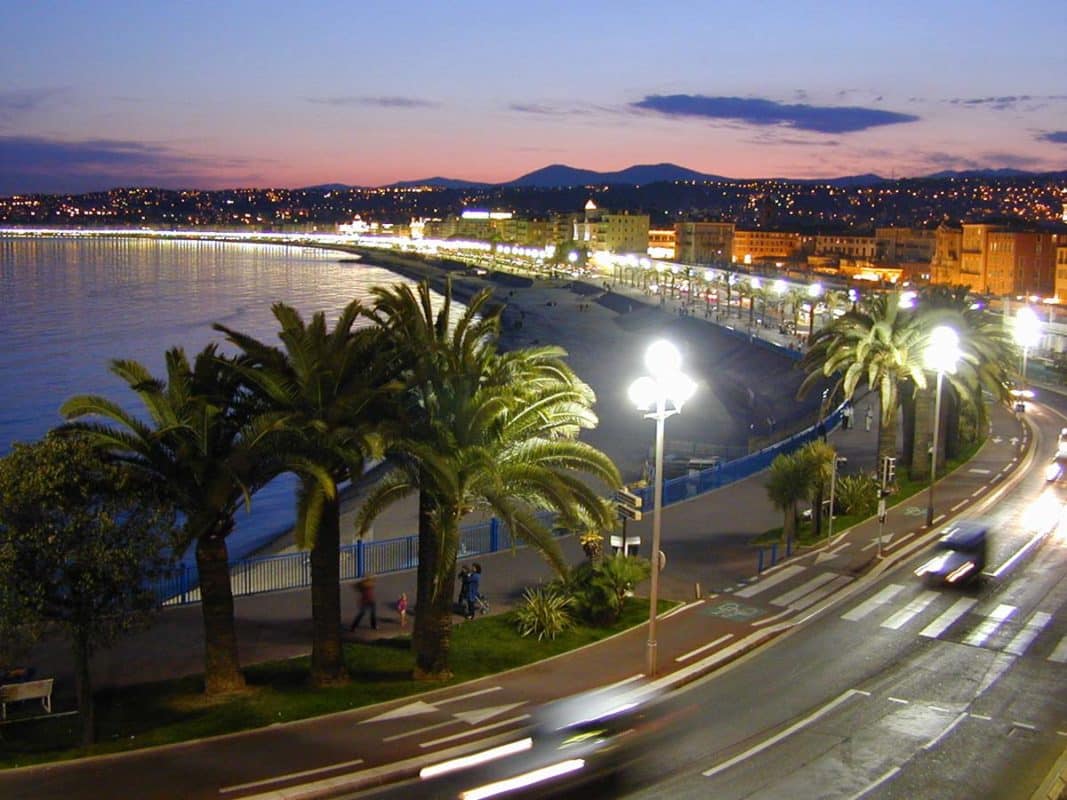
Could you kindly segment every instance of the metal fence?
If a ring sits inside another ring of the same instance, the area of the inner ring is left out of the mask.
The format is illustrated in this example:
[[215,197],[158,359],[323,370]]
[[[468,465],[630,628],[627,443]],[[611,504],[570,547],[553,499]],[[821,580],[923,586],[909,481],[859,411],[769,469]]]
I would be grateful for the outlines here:
[[[670,505],[725,486],[766,469],[779,454],[792,452],[840,424],[842,409],[838,408],[818,426],[813,426],[754,453],[684,476],[664,481],[663,506]],[[301,552],[239,559],[230,563],[231,583],[234,596],[244,596],[310,586],[309,552]],[[339,552],[341,580],[354,580],[369,574],[377,575],[413,569],[417,566],[417,534],[396,538],[343,545]],[[483,555],[520,546],[500,520],[493,519],[460,529],[459,558]],[[182,563],[172,568],[156,585],[157,597],[163,606],[176,606],[200,602],[196,565]],[[653,488],[649,486],[633,491],[642,496],[643,508],[651,508]],[[550,524],[552,515],[544,515],[542,520]]]

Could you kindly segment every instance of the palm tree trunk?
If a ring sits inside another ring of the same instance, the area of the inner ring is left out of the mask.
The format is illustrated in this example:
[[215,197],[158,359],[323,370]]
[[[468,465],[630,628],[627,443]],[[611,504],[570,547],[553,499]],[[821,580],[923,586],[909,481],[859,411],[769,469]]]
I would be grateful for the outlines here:
[[879,395],[880,402],[883,404],[879,422],[878,449],[878,460],[879,466],[885,457],[895,457],[897,452],[897,416],[898,412],[897,393],[892,387],[886,396]]
[[197,538],[196,555],[201,593],[205,643],[205,690],[209,695],[238,690],[245,687],[244,677],[240,670],[234,619],[234,607],[228,560],[228,553],[225,537],[217,532],[209,532]]
[[457,545],[455,540],[458,530],[448,531],[439,526],[440,520],[435,514],[437,506],[427,490],[421,490],[419,496],[419,557],[417,575],[417,603],[412,641],[415,658],[414,677],[418,680],[445,680],[451,677],[449,657],[454,589],[453,579]]
[[929,478],[930,472],[930,454],[929,449],[931,445],[933,404],[933,387],[929,386],[923,390],[916,390],[914,406],[914,434],[911,444],[911,450],[910,477],[915,480],[925,480]]
[[313,635],[310,677],[313,686],[323,686],[347,680],[340,635],[341,615],[339,552],[340,546],[340,502],[335,488],[334,498],[325,500],[322,515],[310,556],[311,576],[312,621]]

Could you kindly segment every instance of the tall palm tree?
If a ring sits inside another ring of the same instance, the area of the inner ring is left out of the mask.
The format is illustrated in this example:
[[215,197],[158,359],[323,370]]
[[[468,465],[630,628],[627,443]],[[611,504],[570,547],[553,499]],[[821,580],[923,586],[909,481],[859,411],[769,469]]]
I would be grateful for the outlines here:
[[859,385],[863,384],[878,392],[881,408],[878,442],[879,458],[896,454],[897,415],[902,384],[910,380],[919,390],[926,387],[922,350],[926,342],[927,332],[910,309],[900,308],[900,291],[893,291],[866,299],[856,310],[850,311],[815,334],[800,366],[808,373],[797,392],[800,399],[826,378],[836,378],[829,396],[852,400]]
[[[942,391],[950,391],[964,404],[972,407],[979,422],[985,418],[985,405],[982,401],[982,389],[986,390],[999,400],[1006,401],[1009,396],[1009,381],[1017,356],[1015,344],[1009,332],[1000,321],[983,308],[977,307],[970,298],[968,286],[930,286],[920,293],[917,314],[920,323],[928,332],[941,325],[952,327],[959,335],[960,357],[955,371],[944,376],[948,384]],[[923,390],[916,391],[914,404],[909,407],[914,419],[909,427],[913,433],[912,440],[904,445],[909,450],[911,477],[919,479],[929,476],[930,460],[927,455],[927,447],[931,433],[932,412],[936,382],[931,379]],[[934,445],[938,452],[939,462],[943,457],[943,451],[939,442]],[[943,410],[943,421],[950,405],[946,404]],[[945,425],[939,429],[945,433],[951,426]]]
[[377,350],[377,333],[370,328],[353,329],[363,306],[354,300],[343,309],[332,330],[328,330],[324,313],[315,313],[306,325],[298,310],[279,302],[271,307],[280,327],[281,349],[220,325],[213,326],[244,352],[240,373],[251,394],[286,419],[286,443],[291,459],[299,459],[300,482],[295,536],[298,546],[310,549],[313,640],[310,681],[317,686],[345,679],[340,632],[340,501],[337,484],[362,475],[366,460],[378,454],[378,401],[388,389],[386,358]]
[[514,537],[538,548],[561,574],[566,570],[558,545],[537,512],[554,511],[570,529],[606,528],[614,524],[612,508],[578,475],[583,474],[612,489],[622,483],[616,467],[607,456],[577,439],[579,430],[595,426],[592,390],[577,378],[563,360],[565,352],[555,347],[532,348],[503,354],[496,352],[500,312],[488,309],[489,291],[480,292],[453,320],[451,286],[446,287],[443,303],[436,311],[426,282],[416,291],[407,286],[377,289],[371,317],[403,356],[406,394],[395,407],[394,437],[387,446],[396,466],[372,491],[360,509],[358,524],[365,528],[389,503],[417,492],[419,499],[417,606],[413,636],[416,677],[437,679],[449,675],[451,607],[461,519],[475,509],[485,509],[503,521]]
[[205,688],[208,693],[231,691],[245,686],[238,656],[226,538],[233,531],[237,509],[283,469],[271,442],[284,422],[278,415],[264,412],[254,399],[241,391],[232,360],[219,357],[213,344],[197,354],[192,367],[181,347],[166,352],[166,380],[155,379],[139,362],[114,360],[110,369],[138,395],[149,417],[144,421],[105,397],[80,395],[66,401],[60,411],[66,418],[99,417],[112,423],[82,421],[66,424],[60,431],[81,431],[96,445],[110,452],[129,469],[153,481],[185,518],[178,547],[184,549],[195,544],[205,636]]

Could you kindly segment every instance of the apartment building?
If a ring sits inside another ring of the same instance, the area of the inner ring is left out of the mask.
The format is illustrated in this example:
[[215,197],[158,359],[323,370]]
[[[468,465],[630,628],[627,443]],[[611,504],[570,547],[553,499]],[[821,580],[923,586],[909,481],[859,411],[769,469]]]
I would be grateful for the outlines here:
[[855,260],[874,261],[878,255],[877,241],[875,237],[869,236],[841,235],[819,235],[814,237],[814,256],[833,256]]
[[1004,225],[984,223],[963,223],[962,230],[959,282],[978,292],[996,295],[1030,295],[1049,296],[1054,293],[1056,260],[1056,235],[1044,231],[1019,230]]
[[586,205],[583,220],[576,225],[575,240],[595,252],[627,253],[647,254],[649,243],[650,218],[648,214],[613,213],[598,208],[591,199]]
[[[1054,284],[1055,296],[1058,302],[1062,303],[1067,302],[1067,238],[1061,236],[1056,248],[1056,260]],[[1067,204],[1065,204],[1065,216],[1067,216]]]
[[787,260],[795,257],[800,250],[801,244],[801,237],[799,233],[761,230],[734,230],[732,260],[738,263],[748,264],[771,260]]
[[905,227],[881,227],[874,230],[879,259],[891,263],[931,263],[934,257],[937,241],[937,232],[933,230]]
[[649,239],[648,254],[651,258],[661,260],[674,260],[676,255],[676,233],[674,229],[661,229],[657,230],[649,230]]
[[693,222],[678,222],[674,224],[675,247],[675,260],[688,264],[710,264],[730,262],[733,257],[735,224],[726,222],[695,221]]

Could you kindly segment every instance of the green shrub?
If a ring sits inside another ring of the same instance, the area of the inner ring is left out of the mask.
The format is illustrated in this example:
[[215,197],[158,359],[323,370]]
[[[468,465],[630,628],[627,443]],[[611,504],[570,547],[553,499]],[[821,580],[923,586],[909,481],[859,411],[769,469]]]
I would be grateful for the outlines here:
[[835,505],[841,513],[859,516],[867,516],[873,514],[877,508],[879,485],[873,476],[868,474],[857,474],[840,477],[835,488]]
[[639,583],[649,577],[652,567],[647,559],[622,555],[616,555],[603,559],[595,564],[587,562],[581,564],[571,572],[568,580],[560,584],[560,590],[572,596],[575,613],[582,619],[594,625],[605,625],[614,623],[622,612],[627,594]]
[[572,598],[561,592],[556,587],[543,587],[529,588],[524,592],[523,601],[516,609],[517,629],[521,636],[526,637],[535,635],[540,642],[543,638],[554,639],[573,625],[569,610],[573,602]]

